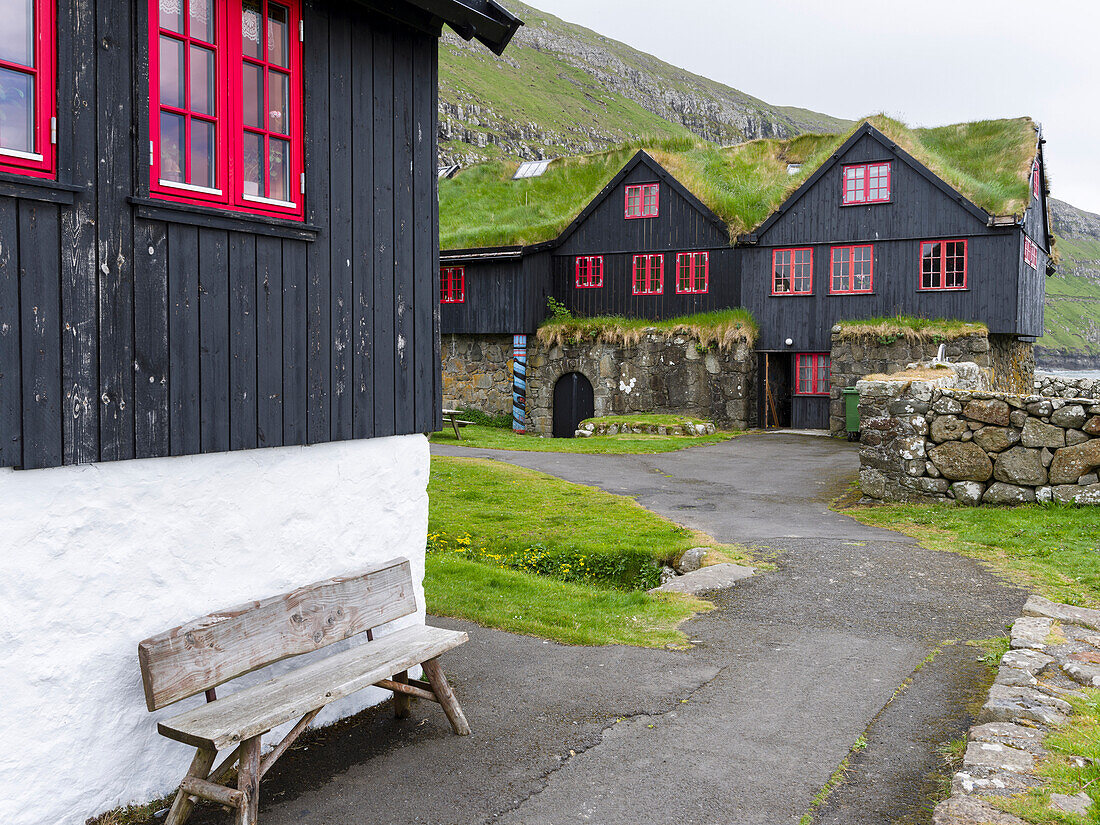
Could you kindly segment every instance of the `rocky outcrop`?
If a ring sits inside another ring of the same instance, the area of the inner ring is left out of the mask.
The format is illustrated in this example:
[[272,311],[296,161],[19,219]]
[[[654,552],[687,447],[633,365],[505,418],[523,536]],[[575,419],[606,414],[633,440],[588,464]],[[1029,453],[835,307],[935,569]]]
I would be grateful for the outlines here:
[[[1010,650],[1002,657],[998,672],[975,726],[971,727],[961,769],[952,778],[952,797],[938,804],[933,813],[933,825],[1028,825],[1025,821],[1002,811],[992,803],[1034,789],[1044,789],[1047,782],[1036,770],[1048,753],[1044,742],[1047,734],[1066,723],[1074,711],[1069,698],[1084,697],[1082,688],[1100,686],[1100,636],[1100,611],[1060,604],[1032,595],[1024,605],[1024,615],[1013,624],[1010,633]],[[1075,794],[1049,793],[1051,821],[1060,813],[1086,814],[1093,801],[1083,789]],[[1061,758],[1085,759],[1070,753]]]

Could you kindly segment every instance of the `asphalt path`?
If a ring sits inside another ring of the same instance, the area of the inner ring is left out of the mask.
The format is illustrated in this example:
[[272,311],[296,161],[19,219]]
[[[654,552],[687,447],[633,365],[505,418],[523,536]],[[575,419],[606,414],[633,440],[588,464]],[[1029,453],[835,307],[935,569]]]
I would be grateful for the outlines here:
[[644,457],[508,452],[433,446],[434,454],[480,456],[521,465],[635,498],[647,508],[723,541],[752,546],[776,568],[710,597],[719,608],[684,625],[696,646],[688,651],[569,647],[444,619],[435,623],[468,630],[472,642],[446,656],[445,666],[475,731],[471,737],[454,737],[437,707],[416,702],[412,719],[397,723],[385,706],[327,732],[280,762],[265,785],[265,825],[405,822],[449,825],[537,823],[794,825],[860,737],[868,744],[852,756],[848,778],[816,813],[818,823],[929,822],[939,745],[966,730],[973,701],[985,687],[986,672],[965,640],[998,636],[1018,613],[1025,594],[1000,584],[976,563],[959,556],[925,550],[901,535],[865,526],[829,509],[829,503],[853,481],[859,463],[854,447],[833,439],[760,433],[709,447]]

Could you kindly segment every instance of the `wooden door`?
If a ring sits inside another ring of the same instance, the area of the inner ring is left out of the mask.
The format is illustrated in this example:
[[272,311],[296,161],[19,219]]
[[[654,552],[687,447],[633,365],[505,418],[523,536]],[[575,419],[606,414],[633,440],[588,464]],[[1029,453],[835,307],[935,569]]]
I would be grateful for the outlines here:
[[584,375],[576,372],[564,374],[557,382],[554,389],[553,434],[554,438],[573,438],[580,422],[594,416],[594,394],[592,385]]

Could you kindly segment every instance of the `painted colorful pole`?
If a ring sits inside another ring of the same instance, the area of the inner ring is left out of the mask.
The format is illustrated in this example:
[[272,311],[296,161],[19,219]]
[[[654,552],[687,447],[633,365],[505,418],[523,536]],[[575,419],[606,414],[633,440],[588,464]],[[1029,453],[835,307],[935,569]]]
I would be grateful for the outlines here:
[[527,335],[513,335],[513,430],[518,434],[526,434],[526,397]]

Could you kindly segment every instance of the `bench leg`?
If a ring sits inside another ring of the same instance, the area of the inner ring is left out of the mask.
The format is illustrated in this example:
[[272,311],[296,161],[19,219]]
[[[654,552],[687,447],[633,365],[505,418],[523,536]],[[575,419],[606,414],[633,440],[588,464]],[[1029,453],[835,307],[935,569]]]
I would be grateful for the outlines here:
[[461,440],[459,429],[459,425],[458,425],[456,417],[453,417],[451,420],[452,426],[455,432],[456,440]]
[[471,729],[451,688],[444,675],[437,658],[433,658],[423,662],[422,666],[435,694],[443,708],[450,722],[455,733],[459,735],[467,735],[471,733]]
[[[399,692],[395,692],[393,697],[394,711],[395,718],[400,719],[407,719],[411,714],[411,696]],[[393,680],[398,683],[407,684],[409,683],[408,671],[403,671],[394,675]]]
[[[183,825],[192,813],[195,803],[193,797],[181,789],[176,795],[165,821],[166,825]],[[217,756],[217,751],[212,749],[197,749],[196,753],[186,776],[205,780]]]
[[244,795],[244,799],[237,811],[236,820],[236,825],[257,825],[259,801],[261,736],[256,736],[242,741],[240,748],[240,759],[238,767],[238,788]]

